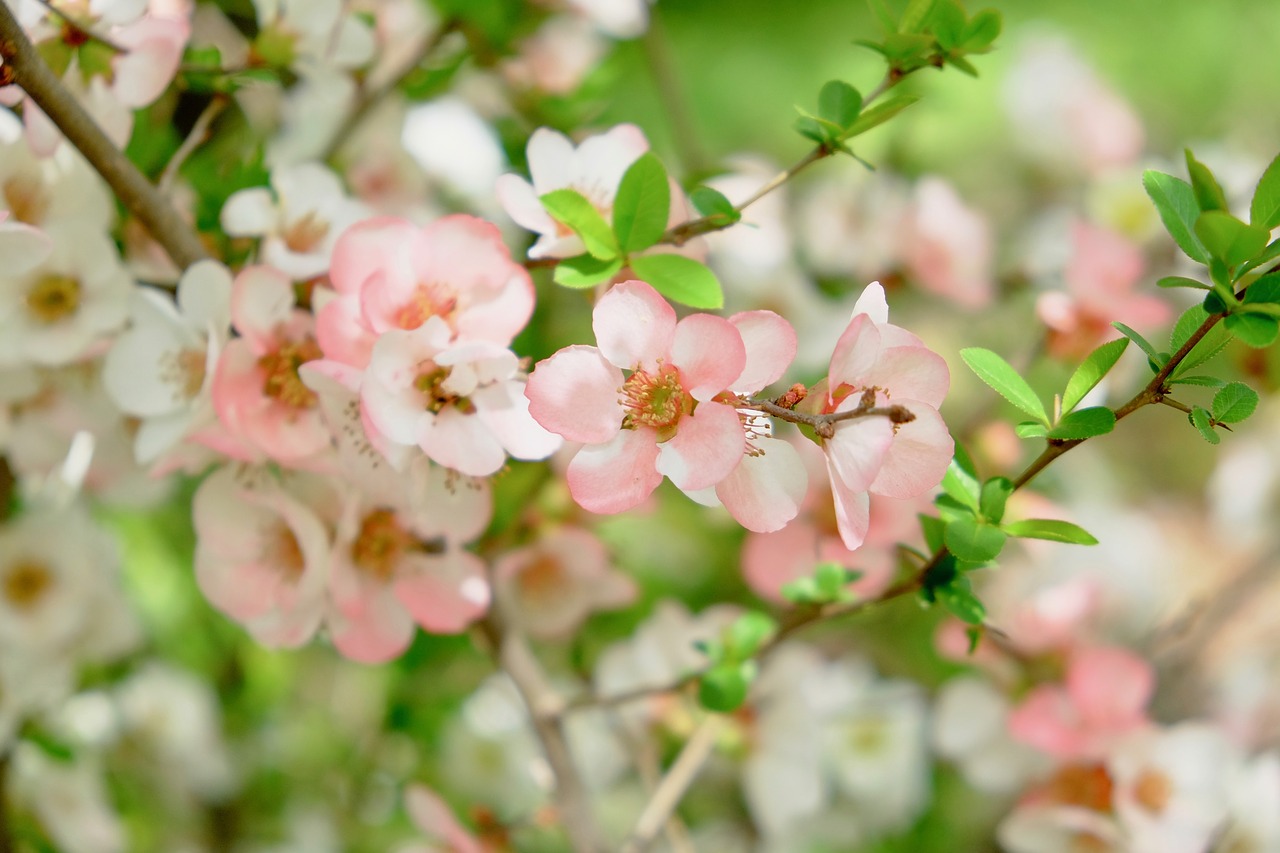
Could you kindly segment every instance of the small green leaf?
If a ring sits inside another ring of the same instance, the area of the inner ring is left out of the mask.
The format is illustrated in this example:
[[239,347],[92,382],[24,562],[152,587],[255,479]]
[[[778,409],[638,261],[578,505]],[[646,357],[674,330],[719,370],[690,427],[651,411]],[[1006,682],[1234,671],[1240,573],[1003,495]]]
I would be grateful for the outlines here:
[[1265,170],[1258,183],[1251,201],[1250,216],[1251,224],[1269,231],[1280,225],[1280,155]]
[[944,57],[944,62],[956,68],[966,74],[977,79],[979,75],[978,69],[964,57],[957,54],[951,54]]
[[601,214],[587,198],[575,190],[566,188],[552,191],[541,196],[540,200],[547,211],[553,218],[572,230],[581,238],[588,253],[597,259],[608,260],[617,257],[619,253],[618,243],[612,230]]
[[1167,230],[1182,250],[1192,259],[1204,264],[1208,262],[1208,254],[1194,231],[1194,224],[1200,212],[1193,189],[1186,182],[1167,174],[1148,169],[1143,176],[1143,186],[1156,207]]
[[934,597],[952,614],[969,625],[981,625],[985,619],[986,613],[985,608],[973,592],[971,583],[967,577],[958,577],[950,583],[934,589]]
[[1047,437],[1048,433],[1048,427],[1044,424],[1031,421],[1018,423],[1015,427],[1015,434],[1020,438],[1040,438]]
[[1009,535],[1018,538],[1032,538],[1072,544],[1093,545],[1098,544],[1098,540],[1082,528],[1070,522],[1047,519],[1031,519],[1004,524],[1003,528]]
[[590,288],[612,279],[623,268],[621,259],[601,260],[585,254],[564,260],[555,267],[553,280],[560,285],[576,289]]
[[824,603],[824,597],[818,586],[815,577],[801,577],[782,585],[780,592],[783,599],[793,604],[803,605]]
[[900,94],[892,97],[862,112],[857,119],[841,134],[840,139],[845,140],[851,139],[868,131],[892,118],[919,100],[919,96]]
[[1238,313],[1229,315],[1225,318],[1224,325],[1229,332],[1244,343],[1255,348],[1262,348],[1271,345],[1280,335],[1280,320],[1271,316],[1255,313]]
[[1280,256],[1280,240],[1275,240],[1269,244],[1261,253],[1242,266],[1238,272],[1238,275],[1243,275],[1252,270],[1266,265]]
[[835,134],[822,120],[809,115],[802,115],[794,122],[794,129],[801,135],[821,145],[831,145]]
[[[1174,370],[1170,377],[1176,379],[1215,357],[1231,341],[1231,336],[1221,324],[1217,324],[1206,333]],[[1211,316],[1202,306],[1192,306],[1181,315],[1175,325],[1170,338],[1171,350],[1177,352],[1186,342]]]
[[955,0],[940,0],[935,5],[930,19],[927,23],[927,29],[932,32],[943,50],[949,51],[959,46],[964,37],[967,23],[965,12]]
[[1072,440],[1081,440],[1111,432],[1115,425],[1115,413],[1107,407],[1091,407],[1074,411],[1066,415],[1047,432],[1050,439]]
[[1194,386],[1213,387],[1220,387],[1225,384],[1225,381],[1216,377],[1206,376],[1201,376],[1186,377],[1172,380],[1168,383],[1172,385],[1179,384]]
[[936,552],[944,546],[943,537],[945,526],[941,519],[919,513],[918,518],[920,522],[923,536],[925,543],[931,551]]
[[887,33],[896,32],[899,27],[896,20],[887,6],[884,0],[868,0],[868,4],[871,10],[883,28]]
[[1190,149],[1185,149],[1186,162],[1193,189],[1198,205],[1202,211],[1219,210],[1225,212],[1228,208],[1224,192],[1208,168],[1196,159]]
[[1042,403],[1034,391],[1012,366],[996,353],[983,348],[971,347],[960,351],[961,357],[974,373],[1000,395],[1023,411],[1044,423],[1048,424],[1049,419]]
[[976,478],[960,464],[958,460],[953,459],[943,477],[941,486],[945,494],[949,495],[962,505],[971,509],[976,513],[979,512],[980,487]]
[[1259,396],[1253,389],[1241,382],[1232,382],[1221,388],[1216,394],[1212,402],[1212,414],[1215,421],[1222,423],[1238,423],[1252,415],[1258,404]]
[[993,9],[984,9],[975,14],[969,22],[961,39],[961,48],[969,53],[975,53],[987,51],[1002,31],[1002,18],[1001,13]]
[[756,611],[750,611],[738,617],[724,632],[723,641],[726,659],[736,661],[745,660],[754,656],[777,629],[777,623],[766,614]]
[[650,151],[639,157],[627,170],[622,177],[613,206],[613,231],[617,238],[617,245],[625,253],[639,252],[657,243],[665,231],[670,214],[671,197],[667,172],[661,161]]
[[958,559],[979,563],[989,562],[999,555],[1007,539],[1007,535],[999,527],[966,517],[947,522],[944,534],[944,544]]
[[738,663],[725,663],[714,666],[701,677],[699,685],[699,702],[706,709],[722,713],[729,713],[740,707],[745,701],[757,672],[757,664],[753,661],[745,661]]
[[1189,421],[1199,432],[1203,438],[1211,444],[1216,445],[1222,440],[1213,427],[1210,414],[1203,407],[1195,406],[1189,416]]
[[994,477],[987,480],[982,487],[980,503],[981,514],[992,523],[998,524],[1003,517],[1006,503],[1013,490],[1012,482],[1008,478],[1002,477]]
[[839,80],[832,80],[824,85],[819,96],[819,116],[843,128],[848,128],[857,118],[862,106],[862,98],[859,92],[847,83]]
[[692,191],[690,199],[696,210],[703,216],[713,218],[721,218],[727,224],[735,222],[741,218],[741,214],[727,197],[713,188],[705,186],[699,186]]
[[1063,396],[1062,407],[1065,412],[1073,410],[1079,403],[1106,375],[1114,366],[1127,347],[1130,338],[1123,337],[1104,344],[1095,349],[1073,373],[1066,386]]
[[701,263],[685,256],[668,253],[658,253],[631,258],[630,265],[636,276],[673,301],[695,308],[706,309],[720,309],[723,305],[723,294],[720,283],[711,270]]
[[57,77],[65,75],[73,57],[73,50],[60,36],[43,40],[35,45],[36,51]]
[[1160,278],[1157,282],[1157,286],[1163,288],[1192,288],[1204,290],[1210,289],[1210,286],[1197,280],[1180,276],[1168,276]]
[[1243,301],[1246,305],[1253,304],[1280,303],[1280,273],[1271,273],[1257,279],[1248,286]]
[[925,22],[930,15],[937,0],[910,0],[898,25],[899,32],[906,33],[920,32]]
[[1153,372],[1157,371],[1164,361],[1161,354],[1142,335],[1126,325],[1118,322],[1114,322],[1111,324],[1129,339],[1134,341],[1147,356],[1152,365]]
[[1256,226],[1247,225],[1225,211],[1211,210],[1200,215],[1194,226],[1196,235],[1212,256],[1219,259],[1232,269],[1257,256],[1265,249],[1270,237],[1269,230]]

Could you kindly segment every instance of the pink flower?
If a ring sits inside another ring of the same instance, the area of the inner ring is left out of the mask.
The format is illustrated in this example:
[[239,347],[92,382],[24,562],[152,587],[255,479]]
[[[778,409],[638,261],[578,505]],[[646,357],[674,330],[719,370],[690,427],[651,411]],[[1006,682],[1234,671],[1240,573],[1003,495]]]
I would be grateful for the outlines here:
[[994,289],[992,236],[990,226],[980,214],[967,207],[951,185],[938,177],[924,177],[916,185],[907,229],[910,236],[904,242],[904,260],[912,275],[923,288],[967,308],[980,308],[990,303]]
[[421,784],[413,784],[406,789],[404,796],[405,808],[416,828],[427,837],[427,843],[410,845],[399,849],[396,853],[484,853],[488,848],[459,823],[449,806],[432,790]]
[[524,268],[512,261],[496,227],[473,217],[453,214],[421,228],[403,219],[384,217],[365,220],[346,230],[338,239],[333,251],[330,278],[339,295],[319,310],[317,322],[319,342],[327,358],[362,368],[367,365],[376,337],[388,331],[417,329],[432,317],[440,317],[454,334],[507,346],[532,315],[534,300],[533,283]]
[[330,448],[330,437],[318,409],[316,395],[300,380],[298,367],[322,356],[313,334],[314,321],[309,313],[295,308],[292,285],[286,275],[265,265],[245,268],[232,283],[231,321],[241,336],[228,342],[219,358],[212,385],[213,406],[225,433],[204,432],[199,440],[234,458],[256,461],[264,455],[280,462],[297,463]]
[[453,342],[450,329],[442,318],[433,315],[420,327],[410,331],[390,330],[378,338],[360,385],[361,404],[366,423],[376,435],[375,446],[396,445],[418,447],[435,462],[470,476],[487,476],[498,472],[509,455],[521,459],[544,459],[560,447],[559,439],[542,428],[530,415],[516,356],[509,349],[487,340]]
[[552,532],[535,544],[506,553],[494,562],[494,578],[498,597],[511,620],[532,636],[545,637],[566,636],[581,624],[592,611],[622,607],[632,602],[638,593],[635,583],[612,566],[606,549],[599,539],[583,529],[563,528]]
[[1063,685],[1042,685],[1034,689],[1010,715],[1009,728],[1014,738],[1064,760],[1097,759],[1102,758],[1119,736],[1145,727],[1148,723],[1145,709],[1155,687],[1154,673],[1150,664],[1127,650],[1112,646],[1077,649],[1071,656]]
[[849,549],[855,549],[863,543],[869,527],[869,492],[894,498],[913,498],[930,491],[942,480],[955,446],[937,410],[949,387],[949,372],[945,362],[911,333],[887,322],[888,310],[882,286],[875,282],[866,288],[855,306],[855,315],[834,349],[824,392],[810,394],[823,413],[844,412],[858,407],[866,397],[877,406],[897,405],[905,407],[915,419],[899,425],[882,416],[863,417],[837,422],[832,436],[823,441],[841,536]]
[[677,323],[674,309],[648,285],[637,280],[615,286],[597,304],[592,318],[598,346],[570,346],[538,364],[526,388],[531,414],[540,424],[568,440],[585,444],[569,464],[567,475],[570,492],[578,503],[594,513],[616,513],[638,505],[656,488],[664,475],[684,491],[697,491],[717,485],[732,473],[748,450],[742,421],[732,404],[716,401],[743,376],[748,360],[742,334],[732,322],[709,314],[694,314]]

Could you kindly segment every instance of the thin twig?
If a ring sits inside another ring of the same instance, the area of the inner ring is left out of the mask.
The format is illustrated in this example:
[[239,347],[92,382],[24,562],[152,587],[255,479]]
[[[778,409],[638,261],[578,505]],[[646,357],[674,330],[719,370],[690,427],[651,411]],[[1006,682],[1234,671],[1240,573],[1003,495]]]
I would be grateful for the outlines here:
[[7,82],[18,84],[101,175],[127,209],[142,223],[181,270],[208,256],[196,232],[181,217],[169,202],[115,146],[84,109],[70,94],[39,55],[7,5],[0,3],[0,53],[5,63],[0,69]]
[[165,195],[171,194],[174,182],[181,167],[196,149],[208,139],[212,124],[227,107],[228,101],[224,96],[215,95],[196,119],[189,133],[167,163],[157,183],[158,190]]
[[811,426],[824,438],[830,438],[834,433],[834,425],[844,421],[869,417],[883,417],[896,425],[908,423],[915,419],[914,414],[904,406],[896,405],[877,407],[866,402],[852,409],[824,414],[812,415],[796,411],[769,400],[740,400],[735,405],[740,408],[752,408],[784,421]]
[[88,25],[78,20],[66,12],[46,0],[36,0],[36,2],[51,14],[61,19],[73,31],[86,39],[96,41],[120,54],[128,54],[129,50],[110,39],[96,32]]
[[653,842],[674,811],[712,752],[723,721],[719,715],[708,715],[699,725],[687,742],[645,806],[630,835],[620,849],[622,853],[643,853]]

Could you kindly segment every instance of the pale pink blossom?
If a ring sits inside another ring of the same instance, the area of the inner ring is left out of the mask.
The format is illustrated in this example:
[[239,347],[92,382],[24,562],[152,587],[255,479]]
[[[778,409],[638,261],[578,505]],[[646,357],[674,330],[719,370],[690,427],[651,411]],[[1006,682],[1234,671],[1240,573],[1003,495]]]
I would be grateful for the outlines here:
[[864,290],[855,307],[854,316],[832,353],[826,387],[810,393],[803,404],[824,413],[842,412],[858,407],[866,397],[878,406],[896,405],[905,407],[915,418],[908,423],[894,425],[886,416],[864,417],[837,422],[832,436],[823,440],[835,503],[837,523],[846,547],[854,550],[864,542],[869,526],[869,492],[900,499],[918,497],[939,484],[953,453],[953,442],[937,410],[949,386],[949,372],[944,361],[909,331],[888,323],[888,310],[882,286],[875,282]]
[[330,278],[338,295],[320,309],[317,319],[318,340],[327,358],[360,368],[367,366],[377,336],[392,330],[416,330],[432,317],[441,318],[453,334],[506,346],[525,325],[533,312],[534,290],[528,273],[511,259],[495,226],[470,216],[453,215],[421,227],[401,219],[386,217],[369,219],[352,226],[339,237],[334,248]]
[[535,543],[503,554],[494,562],[493,573],[497,596],[509,620],[534,637],[562,637],[572,633],[593,611],[619,608],[631,603],[637,595],[637,586],[630,578],[613,567],[604,543],[584,529],[568,527],[552,531]]
[[340,0],[253,0],[260,31],[270,34],[271,39],[287,43],[288,64],[303,74],[330,67],[345,69],[357,68],[367,63],[373,58],[376,45],[371,27]]
[[218,360],[211,387],[213,405],[222,430],[201,432],[200,441],[235,458],[253,462],[265,456],[278,461],[295,463],[313,457],[330,448],[330,436],[318,409],[316,395],[301,380],[298,367],[323,355],[314,337],[312,315],[294,307],[294,294],[287,276],[269,267],[256,266],[243,269],[232,286],[231,317],[239,336],[225,345]]
[[542,205],[539,197],[554,190],[566,188],[576,190],[588,199],[608,222],[612,221],[612,209],[617,190],[625,172],[649,147],[643,133],[634,125],[622,124],[603,134],[591,137],[576,146],[564,134],[545,128],[538,128],[530,138],[527,151],[532,183],[512,174],[500,176],[496,186],[498,198],[509,215],[520,225],[538,234],[540,239],[528,250],[530,258],[565,258],[583,253],[586,249],[578,236],[552,218]]
[[330,256],[340,234],[357,221],[370,215],[368,209],[361,203],[347,196],[338,177],[326,167],[317,163],[303,163],[298,165],[278,167],[271,172],[270,188],[256,187],[237,191],[229,197],[221,212],[221,224],[229,236],[262,237],[261,260],[295,279],[306,279],[324,274],[329,268]]
[[552,95],[570,95],[579,87],[586,76],[604,56],[608,44],[588,21],[580,17],[563,15],[550,18],[534,33],[517,44],[518,54],[503,64],[503,74],[510,81],[525,88],[537,89]]
[[1009,729],[1014,738],[1062,760],[1096,760],[1102,758],[1121,736],[1141,730],[1150,724],[1145,710],[1156,685],[1152,665],[1126,649],[1112,647],[1083,647],[1071,652],[1063,685],[1045,684],[1034,688],[1010,714]]
[[396,853],[485,853],[487,847],[459,823],[453,812],[438,794],[421,784],[413,784],[406,788],[404,795],[405,808],[415,826],[426,838],[426,842],[399,847]]
[[911,277],[927,291],[950,300],[963,307],[975,309],[989,304],[994,294],[993,241],[990,226],[980,213],[966,206],[953,187],[941,178],[926,175],[915,186],[906,226],[907,234],[903,242],[903,260]]
[[516,355],[501,345],[484,340],[454,342],[447,321],[432,315],[422,326],[411,330],[392,329],[378,338],[359,388],[364,419],[376,434],[375,445],[417,446],[436,463],[470,476],[487,476],[498,472],[509,456],[527,460],[547,458],[560,446],[560,439],[539,425],[531,415]]
[[644,33],[648,25],[648,4],[654,0],[567,0],[570,5],[588,17],[605,33],[615,38],[622,39],[636,38]]
[[1034,802],[1016,807],[1000,824],[996,834],[1002,849],[1012,853],[1076,853],[1083,850],[1099,853],[1132,853],[1121,830],[1110,816],[1079,805],[1048,802]]
[[616,513],[640,504],[666,475],[681,489],[694,492],[716,486],[733,472],[747,450],[743,424],[732,403],[716,400],[738,381],[749,364],[741,331],[726,319],[706,314],[694,314],[677,323],[674,309],[646,283],[631,280],[611,289],[596,305],[592,319],[598,346],[570,346],[538,364],[526,389],[533,418],[552,432],[584,445],[570,463],[567,474],[570,492],[578,503],[592,512]]

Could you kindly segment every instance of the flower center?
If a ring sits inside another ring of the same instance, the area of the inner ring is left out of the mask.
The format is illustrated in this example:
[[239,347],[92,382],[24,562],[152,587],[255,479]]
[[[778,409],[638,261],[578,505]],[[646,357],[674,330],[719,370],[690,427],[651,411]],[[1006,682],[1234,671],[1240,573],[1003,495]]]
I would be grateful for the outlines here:
[[55,274],[41,277],[27,293],[26,302],[29,311],[40,323],[53,324],[76,312],[80,303],[81,288],[77,279],[68,276]]
[[413,537],[401,527],[392,511],[383,508],[371,512],[363,519],[359,533],[351,547],[351,557],[356,566],[379,581],[386,582],[393,578],[398,561],[413,544]]
[[414,381],[414,386],[423,397],[425,409],[436,414],[449,407],[455,407],[467,414],[475,412],[475,407],[467,397],[460,395],[446,387],[451,374],[451,368],[439,366],[430,361],[422,364],[422,371]]
[[518,585],[524,598],[536,600],[549,600],[562,595],[566,585],[566,572],[561,562],[551,555],[544,554],[538,557],[519,574]]
[[1074,765],[1063,768],[1050,780],[1049,787],[1054,800],[1065,805],[1078,806],[1100,812],[1108,812],[1111,806],[1113,783],[1105,767],[1099,764],[1092,765]]
[[304,363],[321,358],[323,354],[313,338],[307,337],[301,341],[284,343],[277,351],[259,357],[258,364],[264,375],[263,394],[289,407],[297,409],[310,408],[316,403],[317,395],[302,382],[297,369]]
[[394,324],[401,329],[410,330],[420,328],[432,315],[449,319],[456,309],[458,300],[456,292],[449,286],[437,283],[420,283],[411,298],[396,311],[392,319]]
[[331,226],[327,221],[320,219],[316,212],[312,211],[291,223],[281,235],[284,243],[293,252],[303,254],[314,251],[329,232]]
[[305,572],[306,562],[301,545],[293,531],[285,522],[279,521],[266,533],[263,557],[265,561],[275,566],[288,581],[297,582]]
[[22,560],[10,565],[5,573],[2,587],[5,600],[17,610],[28,611],[35,608],[54,584],[54,576],[46,564],[32,560]]
[[161,380],[177,390],[175,402],[185,402],[195,397],[203,387],[206,374],[206,353],[196,349],[187,349],[174,353],[166,353],[162,360]]
[[20,173],[12,176],[4,184],[2,190],[5,203],[15,220],[33,225],[39,224],[44,218],[50,202],[38,177],[27,173]]
[[655,374],[639,368],[627,378],[621,390],[621,403],[626,410],[623,423],[623,428],[651,427],[662,430],[674,427],[682,415],[692,411],[693,400],[685,392],[681,383],[678,369],[672,366],[662,365]]
[[1149,811],[1157,815],[1163,812],[1172,794],[1172,785],[1168,777],[1159,771],[1148,768],[1141,773],[1134,785],[1134,796],[1136,801]]

